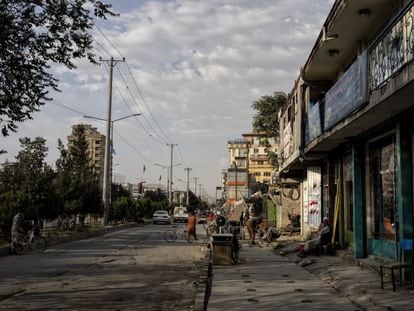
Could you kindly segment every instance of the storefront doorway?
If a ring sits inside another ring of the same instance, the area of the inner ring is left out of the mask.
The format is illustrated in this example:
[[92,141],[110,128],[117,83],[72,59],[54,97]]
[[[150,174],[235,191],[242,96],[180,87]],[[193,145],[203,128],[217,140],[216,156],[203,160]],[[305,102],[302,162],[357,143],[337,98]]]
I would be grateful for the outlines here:
[[396,258],[396,250],[395,246],[397,237],[396,231],[397,213],[395,196],[396,198],[395,163],[395,135],[389,135],[369,144],[369,175],[370,181],[371,231],[369,242],[370,253],[375,255],[388,257],[392,258]]

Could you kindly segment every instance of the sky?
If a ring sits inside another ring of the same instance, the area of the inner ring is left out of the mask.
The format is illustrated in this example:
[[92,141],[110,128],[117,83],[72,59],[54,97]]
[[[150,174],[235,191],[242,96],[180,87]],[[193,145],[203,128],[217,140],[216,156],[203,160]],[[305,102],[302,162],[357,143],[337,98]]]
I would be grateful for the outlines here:
[[330,0],[213,0],[206,1],[186,0],[112,0],[108,0],[119,15],[105,21],[97,20],[94,32],[94,53],[103,60],[100,66],[78,60],[76,70],[54,65],[51,70],[59,81],[60,93],[49,93],[54,98],[33,115],[33,119],[20,124],[17,132],[2,138],[2,147],[9,152],[0,156],[0,162],[13,161],[20,148],[19,137],[46,138],[49,150],[47,163],[53,166],[59,155],[57,144],[59,138],[66,144],[73,124],[90,124],[106,134],[106,121],[84,118],[85,115],[107,119],[109,93],[108,88],[109,67],[106,61],[112,57],[117,61],[113,71],[112,106],[112,121],[138,112],[143,115],[114,122],[114,150],[113,171],[116,179],[136,183],[141,182],[166,184],[167,171],[158,165],[171,165],[171,147],[173,143],[173,187],[185,191],[187,178],[186,168],[190,168],[190,186],[193,191],[197,181],[197,195],[200,189],[214,198],[216,194],[216,187],[221,186],[222,171],[229,166],[227,142],[252,131],[253,101],[277,91],[290,92],[302,66],[306,61],[334,1]]

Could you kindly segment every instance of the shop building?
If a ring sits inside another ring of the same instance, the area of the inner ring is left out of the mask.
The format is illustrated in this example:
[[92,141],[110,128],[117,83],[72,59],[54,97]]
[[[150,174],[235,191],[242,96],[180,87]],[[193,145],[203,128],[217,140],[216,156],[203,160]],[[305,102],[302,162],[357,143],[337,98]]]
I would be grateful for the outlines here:
[[413,239],[413,178],[414,108],[414,1],[390,1],[336,0],[322,28],[314,46],[295,83],[285,106],[280,113],[280,147],[279,158],[281,183],[291,178],[300,182],[301,196],[300,204],[303,233],[316,229],[324,216],[328,216],[334,227],[336,246],[340,248],[349,247],[358,259],[373,255],[396,259],[398,241],[404,238]]

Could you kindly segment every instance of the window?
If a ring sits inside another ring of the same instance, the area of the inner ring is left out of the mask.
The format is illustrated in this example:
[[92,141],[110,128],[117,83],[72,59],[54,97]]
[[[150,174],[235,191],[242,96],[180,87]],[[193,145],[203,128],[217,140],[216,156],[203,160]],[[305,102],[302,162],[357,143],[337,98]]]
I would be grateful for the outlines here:
[[261,173],[259,172],[254,172],[254,176],[261,176]]
[[271,176],[271,172],[264,172],[264,176],[268,177]]
[[259,149],[258,148],[254,148],[253,152],[256,154],[259,153]]
[[395,240],[395,235],[396,233],[393,226],[396,221],[395,182],[395,144],[393,136],[389,136],[369,145],[370,175],[371,199],[373,208],[372,209],[373,224],[372,231],[374,236],[389,240]]

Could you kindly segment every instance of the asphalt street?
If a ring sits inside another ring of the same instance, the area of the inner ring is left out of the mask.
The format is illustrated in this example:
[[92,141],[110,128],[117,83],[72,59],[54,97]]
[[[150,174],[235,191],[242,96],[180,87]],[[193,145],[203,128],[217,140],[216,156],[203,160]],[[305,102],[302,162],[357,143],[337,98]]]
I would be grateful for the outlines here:
[[31,253],[21,256],[16,255],[0,257],[0,310],[94,310],[98,309],[111,310],[189,310],[193,304],[200,271],[196,264],[205,256],[202,243],[189,243],[181,239],[172,244],[164,241],[163,232],[172,227],[167,225],[147,225],[143,227],[137,227],[120,230],[101,236],[52,246],[43,253]]

